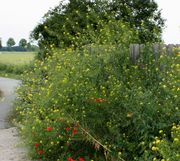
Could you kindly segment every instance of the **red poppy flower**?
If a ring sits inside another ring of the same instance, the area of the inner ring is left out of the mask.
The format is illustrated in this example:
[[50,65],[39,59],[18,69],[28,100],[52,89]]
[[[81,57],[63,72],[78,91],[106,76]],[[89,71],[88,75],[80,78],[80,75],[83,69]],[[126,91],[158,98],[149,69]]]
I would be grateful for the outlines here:
[[105,102],[105,100],[101,98],[97,98],[96,97],[95,102],[100,103]]
[[42,155],[43,153],[42,149],[41,151],[40,149],[38,152],[39,155]]
[[81,158],[80,156],[79,161],[85,161],[85,160],[82,156]]
[[37,142],[35,145],[36,150],[39,146],[39,144]]
[[72,157],[68,157],[67,160],[68,161],[75,161]]
[[72,131],[73,135],[77,133],[77,130],[76,129],[72,129],[74,130]]
[[66,128],[66,132],[67,132],[72,128],[68,127]]
[[47,127],[46,131],[47,130],[49,132],[50,132],[54,129],[51,127]]

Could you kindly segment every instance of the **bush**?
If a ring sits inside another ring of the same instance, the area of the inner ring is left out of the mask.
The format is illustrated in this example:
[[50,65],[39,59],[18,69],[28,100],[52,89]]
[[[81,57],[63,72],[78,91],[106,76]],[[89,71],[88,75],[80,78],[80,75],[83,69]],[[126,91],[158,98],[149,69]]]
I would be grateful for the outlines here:
[[24,71],[29,70],[27,69],[31,67],[29,66],[32,66],[32,64],[30,65],[13,65],[7,64],[9,65],[3,64],[0,63],[0,70],[1,72],[5,72],[7,74],[11,74],[20,75],[24,73]]
[[53,56],[47,58],[43,61],[37,61],[33,71],[28,72],[18,92],[19,96],[16,103],[17,120],[23,125],[22,134],[31,150],[31,156],[34,158],[41,158],[44,160],[77,160],[81,161],[86,160],[96,160],[100,161],[109,160],[113,161],[118,160],[151,160],[155,155],[151,151],[151,143],[155,137],[159,134],[159,130],[169,131],[173,122],[178,124],[180,116],[178,105],[179,103],[178,94],[179,90],[178,83],[179,76],[178,53],[171,57],[163,55],[156,61],[150,50],[145,50],[142,54],[137,64],[132,64],[129,57],[129,51],[127,46],[119,46],[114,44],[102,45],[93,45],[85,46],[75,50],[72,47],[66,50],[54,51]]
[[154,140],[151,148],[151,152],[152,152],[154,156],[152,160],[155,161],[178,161],[180,158],[180,140],[180,125],[173,124],[171,129],[168,134],[168,135],[162,130],[159,131],[159,136],[154,138],[156,139]]

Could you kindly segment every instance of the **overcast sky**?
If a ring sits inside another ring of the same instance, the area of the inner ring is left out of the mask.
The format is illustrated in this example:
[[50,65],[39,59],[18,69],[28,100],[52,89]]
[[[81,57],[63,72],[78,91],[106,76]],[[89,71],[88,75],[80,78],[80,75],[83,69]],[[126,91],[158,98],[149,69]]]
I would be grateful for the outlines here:
[[155,0],[158,4],[159,5],[159,9],[162,9],[162,17],[166,19],[166,28],[164,30],[163,34],[163,38],[166,44],[167,43],[180,44],[180,8],[179,10],[180,4],[180,0]]
[[3,45],[5,45],[7,40],[9,37],[13,37],[17,43],[18,43],[21,38],[24,38],[29,39],[29,35],[30,33],[38,23],[46,12],[51,8],[59,4],[60,0],[0,0],[0,36],[2,40]]
[[[2,39],[3,45],[5,45],[7,40],[9,37],[13,37],[17,43],[21,38],[25,38],[28,39],[30,33],[33,29],[40,21],[43,16],[49,9],[54,7],[54,6],[58,5],[60,0],[0,0],[0,36]],[[163,38],[166,44],[167,43],[179,43],[180,45],[180,10],[179,8],[180,4],[180,0],[155,0],[158,4],[159,5],[159,9],[162,9],[162,15],[166,20],[167,18],[166,24],[167,28],[164,30],[163,34]]]

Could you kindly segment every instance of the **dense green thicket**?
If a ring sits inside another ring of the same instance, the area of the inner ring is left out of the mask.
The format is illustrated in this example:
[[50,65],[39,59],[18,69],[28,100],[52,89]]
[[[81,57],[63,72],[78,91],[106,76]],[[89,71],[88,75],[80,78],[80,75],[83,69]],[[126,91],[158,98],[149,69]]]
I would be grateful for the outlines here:
[[[129,49],[125,46],[120,46],[113,44],[102,45],[98,44],[94,45],[85,46],[75,50],[71,48],[64,50],[54,51],[53,55],[43,61],[37,61],[33,72],[28,72],[19,91],[19,96],[16,105],[16,111],[19,116],[18,118],[23,127],[21,132],[31,150],[33,158],[41,158],[44,160],[58,160],[62,161],[85,160],[96,160],[100,161],[109,160],[113,161],[118,160],[140,161],[156,159],[161,160],[167,156],[156,153],[152,143],[155,138],[161,135],[159,131],[163,130],[166,134],[168,140],[171,140],[171,128],[174,124],[178,124],[180,120],[179,99],[179,79],[180,75],[179,70],[179,54],[176,53],[171,57],[162,54],[156,61],[153,53],[147,49],[142,53],[137,64],[132,64],[129,57]],[[174,157],[176,161],[179,159]]]
[[[124,12],[119,12],[116,5],[118,1],[112,1],[119,14],[115,16],[107,14],[108,5],[107,1],[85,1],[72,0],[68,5],[60,5],[46,15],[43,23],[38,25],[34,31],[33,36],[38,39],[42,49],[46,51],[43,60],[36,60],[34,67],[31,71],[27,71],[18,92],[18,96],[15,105],[17,118],[14,120],[21,125],[21,133],[30,150],[31,157],[35,159],[41,159],[45,161],[123,161],[135,161],[156,160],[161,161],[173,158],[166,153],[174,153],[171,149],[165,152],[164,147],[169,143],[175,150],[178,144],[173,144],[171,140],[178,137],[180,134],[171,135],[171,130],[175,125],[179,128],[180,111],[178,105],[180,104],[179,97],[179,80],[180,76],[179,69],[179,49],[174,51],[174,55],[168,56],[160,53],[155,57],[153,51],[148,46],[142,51],[136,63],[132,63],[129,54],[129,43],[142,42],[141,34],[138,30],[134,30],[133,25],[124,20],[117,18],[123,13],[127,16],[126,12],[131,13],[131,6],[137,9],[141,6],[143,10],[147,10],[146,14],[154,13],[156,6],[153,1],[136,1],[120,1],[125,8]],[[148,28],[140,28],[144,25],[135,27],[148,35],[150,30],[155,36],[156,27],[151,30]],[[163,139],[162,130],[167,142],[160,144],[156,144],[161,142],[159,138]],[[175,151],[174,161],[178,161],[178,150]],[[160,24],[157,36],[158,39],[161,29]],[[153,37],[150,42],[157,40]],[[147,3],[151,6],[146,8]],[[133,10],[135,15],[137,10]],[[155,5],[152,9],[151,4]],[[133,19],[132,15],[128,17]],[[57,47],[62,49],[55,49]]]

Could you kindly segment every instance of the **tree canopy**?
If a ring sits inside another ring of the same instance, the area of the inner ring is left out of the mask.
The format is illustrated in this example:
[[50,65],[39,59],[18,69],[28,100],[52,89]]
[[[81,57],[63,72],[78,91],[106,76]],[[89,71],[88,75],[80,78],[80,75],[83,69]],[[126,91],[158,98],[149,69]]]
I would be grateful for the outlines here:
[[23,38],[19,41],[19,46],[24,48],[27,47],[27,40]]
[[2,48],[2,41],[0,37],[0,48]]
[[[113,1],[105,0],[69,0],[68,3],[59,2],[61,3],[53,9],[49,10],[45,15],[42,22],[37,25],[31,34],[32,38],[38,41],[40,48],[48,47],[53,44],[56,47],[67,47],[71,45],[75,42],[74,37],[80,37],[90,31],[96,31],[96,36],[106,23],[113,20],[119,21],[120,20],[126,23],[128,23],[131,28],[138,33],[139,40],[137,40],[137,43],[141,43],[154,42],[161,41],[161,37],[162,29],[164,25],[164,21],[161,17],[161,13],[158,9],[157,3],[153,0],[128,0],[130,1],[122,0],[111,0]],[[93,42],[91,40],[87,42]],[[89,39],[89,37],[86,38]]]
[[7,42],[7,46],[10,47],[14,46],[15,44],[15,40],[14,39],[10,37]]

